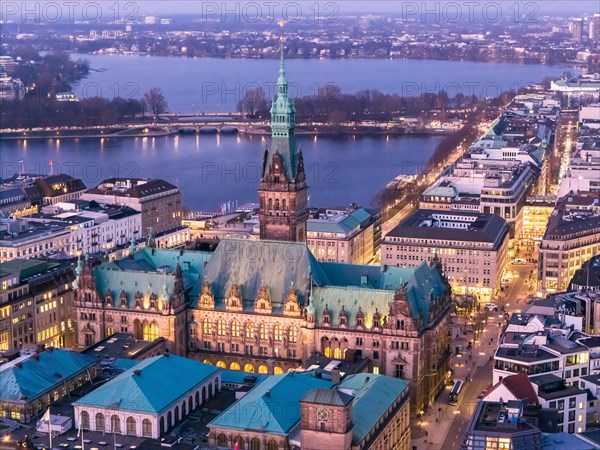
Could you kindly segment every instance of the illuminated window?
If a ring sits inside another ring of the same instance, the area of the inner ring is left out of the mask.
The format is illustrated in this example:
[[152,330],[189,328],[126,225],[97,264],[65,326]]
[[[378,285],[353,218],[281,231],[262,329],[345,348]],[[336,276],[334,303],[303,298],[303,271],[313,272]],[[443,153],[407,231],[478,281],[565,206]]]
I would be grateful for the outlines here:
[[264,340],[268,339],[268,328],[266,324],[262,323],[261,323],[259,327],[260,339]]
[[211,334],[212,332],[212,321],[209,319],[205,319],[203,323],[203,330],[204,334]]
[[379,374],[380,372],[380,370],[378,366],[374,366],[373,369],[373,374]]
[[288,339],[290,343],[295,343],[297,342],[298,334],[298,330],[295,326],[291,326],[288,331]]
[[579,423],[583,422],[583,415],[579,415],[578,418],[578,422],[581,422]]
[[240,329],[239,322],[235,320],[234,320],[231,325],[231,332],[233,337],[239,337],[240,333]]
[[224,336],[226,331],[225,330],[225,323],[221,318],[217,323],[217,334],[220,336]]
[[274,327],[274,337],[275,341],[281,341],[282,339],[282,329],[281,325],[277,324]]
[[249,323],[246,324],[246,337],[249,338],[253,338],[254,336],[254,328],[253,324],[249,322]]

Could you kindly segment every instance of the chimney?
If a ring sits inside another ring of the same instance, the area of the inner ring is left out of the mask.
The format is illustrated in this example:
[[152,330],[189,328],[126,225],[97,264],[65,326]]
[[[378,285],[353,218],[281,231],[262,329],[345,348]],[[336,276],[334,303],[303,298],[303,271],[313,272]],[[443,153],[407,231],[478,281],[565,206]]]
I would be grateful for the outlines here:
[[134,370],[133,373],[137,376],[141,376],[141,370]]
[[265,397],[270,397],[270,390],[267,389],[264,394]]
[[45,344],[41,343],[38,343],[36,347],[36,354],[38,354],[44,351],[45,348]]
[[331,377],[331,381],[335,384],[339,384],[341,380],[341,376],[340,372],[338,368],[333,368],[330,373]]
[[387,272],[388,266],[386,263],[384,266],[383,264],[383,271],[384,273]]
[[274,373],[274,368],[275,360],[273,359],[268,359],[266,362],[267,367],[267,371],[268,375],[273,375]]
[[370,377],[366,377],[365,380],[365,384],[364,382],[365,385],[368,384],[368,383],[370,379]]
[[165,357],[168,358],[170,353],[168,348],[166,348],[164,354]]
[[39,361],[39,353],[36,352],[36,354],[32,356],[32,359],[36,361]]

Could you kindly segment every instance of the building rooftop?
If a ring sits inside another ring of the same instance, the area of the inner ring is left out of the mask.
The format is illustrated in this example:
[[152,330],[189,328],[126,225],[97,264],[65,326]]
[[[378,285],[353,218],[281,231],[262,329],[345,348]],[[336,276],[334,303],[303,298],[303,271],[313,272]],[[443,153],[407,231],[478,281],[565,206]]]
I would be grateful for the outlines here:
[[217,374],[221,370],[214,366],[174,355],[164,355],[145,359],[117,376],[72,404],[103,408],[113,407],[118,404],[120,410],[143,413],[160,413],[185,394]]
[[416,212],[406,219],[387,234],[386,238],[393,237],[427,239],[466,242],[483,242],[492,244],[496,247],[500,246],[504,237],[508,232],[508,226],[505,220],[497,215],[452,211],[444,211],[421,209]]
[[[129,333],[115,333],[81,352],[83,354],[89,355],[98,360],[135,359],[148,350],[155,347],[156,341],[153,342],[136,339]],[[161,341],[165,338],[159,338]]]
[[[527,431],[539,431],[537,428],[521,420],[523,411],[517,412],[522,405],[520,402],[510,402],[506,404],[499,402],[480,401],[477,405],[470,423],[468,429],[475,431],[490,433],[500,433],[509,434]],[[517,411],[513,414],[509,416],[509,408]]]
[[365,373],[361,373],[347,376],[340,384],[338,389],[351,395],[354,397],[352,409],[353,425],[353,437],[352,441],[353,445],[357,445],[363,441],[381,418],[384,417],[386,411],[391,408],[396,399],[404,394],[408,397],[408,382],[397,378],[387,376]]
[[34,355],[15,365],[7,365],[5,369],[0,364],[0,401],[27,402],[61,385],[68,379],[77,374],[86,370],[95,364],[95,359],[89,356],[74,352],[52,348],[48,348],[38,354]]
[[102,181],[97,187],[85,191],[87,194],[91,194],[111,196],[124,197],[142,198],[169,191],[178,190],[178,188],[165,180],[159,179],[120,178],[113,178]]
[[[332,388],[333,382],[307,374],[290,372],[286,374],[270,376],[250,390],[248,393],[208,424],[209,427],[243,430],[252,430],[282,435],[288,435],[297,424],[300,418],[300,407],[299,403],[306,393],[316,388]],[[240,414],[240,411],[247,411],[247,414]]]
[[360,208],[348,214],[337,214],[333,216],[316,219],[308,219],[307,224],[307,232],[326,233],[331,233],[347,235],[350,234],[371,220],[372,216],[369,212],[362,208]]

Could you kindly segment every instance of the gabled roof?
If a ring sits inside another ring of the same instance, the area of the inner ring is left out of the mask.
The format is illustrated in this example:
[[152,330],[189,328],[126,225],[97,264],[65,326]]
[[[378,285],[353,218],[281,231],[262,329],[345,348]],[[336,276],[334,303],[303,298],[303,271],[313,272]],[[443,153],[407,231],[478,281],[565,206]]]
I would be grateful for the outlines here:
[[174,355],[158,356],[144,360],[114,378],[74,403],[76,405],[106,408],[119,404],[119,409],[134,412],[159,414],[184,395],[221,371],[217,367]]
[[499,381],[486,392],[486,396],[501,386],[505,386],[508,391],[512,393],[517,400],[527,400],[528,403],[532,403],[539,404],[537,395],[526,373],[522,372],[517,374],[508,376]]
[[209,428],[213,427],[255,431],[283,435],[288,435],[300,420],[300,410],[298,403],[306,393],[316,388],[332,388],[333,382],[318,378],[310,374],[289,372],[288,374],[271,376],[257,385],[238,401],[209,423]]
[[44,393],[62,384],[71,377],[95,364],[95,358],[75,352],[52,348],[44,351],[23,361],[20,365],[13,365],[3,370],[0,365],[0,401],[17,402],[27,402]]

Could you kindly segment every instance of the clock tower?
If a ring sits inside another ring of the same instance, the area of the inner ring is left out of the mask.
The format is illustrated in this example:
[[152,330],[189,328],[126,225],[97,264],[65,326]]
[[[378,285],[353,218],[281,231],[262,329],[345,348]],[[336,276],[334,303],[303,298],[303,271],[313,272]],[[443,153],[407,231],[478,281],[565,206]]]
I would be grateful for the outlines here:
[[353,396],[334,388],[329,389],[319,388],[308,392],[301,400],[301,441],[303,450],[321,450],[325,448],[332,450],[344,450],[351,449],[353,424],[352,419],[352,410]]
[[259,213],[260,229],[260,239],[267,240],[306,242],[306,223],[308,218],[307,203],[307,189],[302,152],[297,148],[294,131],[295,125],[295,107],[293,102],[288,96],[288,85],[285,68],[283,40],[282,39],[279,75],[277,86],[277,97],[273,100],[271,110],[271,127],[272,135],[270,148],[265,149],[262,165],[262,174],[259,189],[260,209]]

